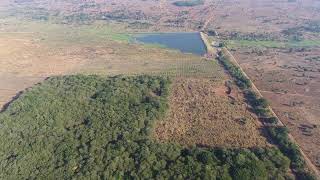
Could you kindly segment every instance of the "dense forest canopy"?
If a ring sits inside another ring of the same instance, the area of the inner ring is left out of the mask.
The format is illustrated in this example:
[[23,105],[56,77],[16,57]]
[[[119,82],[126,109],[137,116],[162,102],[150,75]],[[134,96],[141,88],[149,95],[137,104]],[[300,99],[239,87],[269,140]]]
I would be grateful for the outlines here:
[[103,78],[96,76],[82,76],[55,77],[50,79],[26,92],[17,100],[12,103],[0,116],[0,158],[0,179],[11,179],[56,178],[62,179],[81,178],[107,179],[112,178],[175,178],[233,179],[267,179],[273,177],[285,177],[290,161],[276,148],[248,150],[213,149],[194,147],[184,147],[174,144],[160,144],[150,138],[154,121],[164,116],[167,106],[167,99],[170,81],[166,78],[148,76]]

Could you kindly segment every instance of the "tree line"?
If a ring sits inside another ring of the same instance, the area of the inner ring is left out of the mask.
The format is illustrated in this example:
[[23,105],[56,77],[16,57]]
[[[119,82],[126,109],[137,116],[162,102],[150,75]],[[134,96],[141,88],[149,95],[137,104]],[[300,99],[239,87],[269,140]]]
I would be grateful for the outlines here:
[[219,60],[223,66],[227,69],[230,74],[235,80],[236,83],[244,92],[245,97],[253,112],[255,113],[267,123],[274,125],[272,126],[266,126],[267,131],[269,135],[275,142],[278,146],[282,153],[288,157],[291,161],[290,166],[291,168],[299,179],[316,179],[312,173],[308,169],[300,151],[298,146],[289,139],[288,135],[289,131],[286,127],[278,126],[279,119],[275,118],[270,111],[268,101],[262,97],[260,97],[253,91],[252,86],[252,82],[246,77],[238,66],[232,62],[231,58],[226,54],[227,49],[223,49],[223,50],[219,52]]

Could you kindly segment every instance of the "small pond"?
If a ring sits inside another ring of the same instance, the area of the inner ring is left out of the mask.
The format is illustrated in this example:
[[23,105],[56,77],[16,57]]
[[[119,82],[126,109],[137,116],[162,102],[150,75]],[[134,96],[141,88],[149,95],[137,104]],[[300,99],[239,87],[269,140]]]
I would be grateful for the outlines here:
[[135,39],[139,42],[154,44],[156,44],[167,47],[168,48],[177,49],[184,53],[191,53],[199,55],[204,55],[206,52],[206,48],[201,38],[200,33],[196,32],[192,32],[194,33],[152,33],[140,34],[135,37]]

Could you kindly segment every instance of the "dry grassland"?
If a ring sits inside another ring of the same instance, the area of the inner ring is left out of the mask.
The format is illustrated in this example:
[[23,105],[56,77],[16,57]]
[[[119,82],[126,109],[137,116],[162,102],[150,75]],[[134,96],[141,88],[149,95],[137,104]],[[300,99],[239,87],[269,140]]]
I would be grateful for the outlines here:
[[144,74],[166,75],[173,76],[196,76],[218,78],[223,74],[222,70],[218,68],[218,64],[212,61],[206,61],[201,57],[189,54],[184,54],[178,51],[152,46],[130,43],[125,39],[125,35],[114,33],[119,27],[115,25],[110,29],[109,25],[92,26],[93,30],[88,26],[56,25],[48,23],[22,21],[14,19],[2,19],[0,22],[0,55],[1,59],[0,64],[0,106],[7,102],[20,91],[37,83],[50,76],[82,73],[87,74],[114,75],[123,74],[127,75]]
[[259,147],[264,147],[268,145],[266,138],[262,136],[262,127],[257,118],[252,114],[246,110],[246,105],[240,92],[234,88],[230,96],[226,94],[227,89],[224,84],[224,81],[214,81],[208,78],[177,78],[173,84],[170,100],[170,109],[166,118],[158,122],[154,131],[154,138],[162,142],[173,142],[190,146],[194,145],[216,147],[242,148]]
[[260,90],[264,97],[266,97],[270,102],[274,110],[279,117],[289,129],[291,133],[304,151],[318,168],[320,170],[320,153],[319,149],[320,145],[320,122],[319,118],[320,114],[320,80],[320,65],[317,59],[320,55],[319,48],[310,48],[303,51],[297,49],[291,52],[287,49],[265,49],[261,55],[256,55],[252,53],[252,49],[243,49],[239,48],[234,54],[235,54],[241,65]]

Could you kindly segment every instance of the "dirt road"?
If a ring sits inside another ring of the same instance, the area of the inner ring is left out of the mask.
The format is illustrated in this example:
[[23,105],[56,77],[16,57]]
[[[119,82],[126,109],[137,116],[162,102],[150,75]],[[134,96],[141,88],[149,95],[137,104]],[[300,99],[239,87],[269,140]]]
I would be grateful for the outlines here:
[[[317,179],[320,179],[320,173],[317,168],[312,162],[309,158],[304,152],[297,142],[291,134],[288,134],[289,139],[297,145],[298,145],[300,152],[305,160],[306,162],[307,167],[314,172],[314,173],[317,177]],[[231,53],[225,47],[224,49],[226,53],[230,56],[232,61],[238,66],[244,75],[245,76],[251,81],[252,85],[252,89],[261,97],[263,97],[261,93],[257,87],[255,85],[250,79],[249,77],[241,67],[240,65]],[[270,106],[269,108],[270,112],[276,117],[279,119],[279,125],[281,126],[285,126],[283,122],[281,120],[276,114]]]

